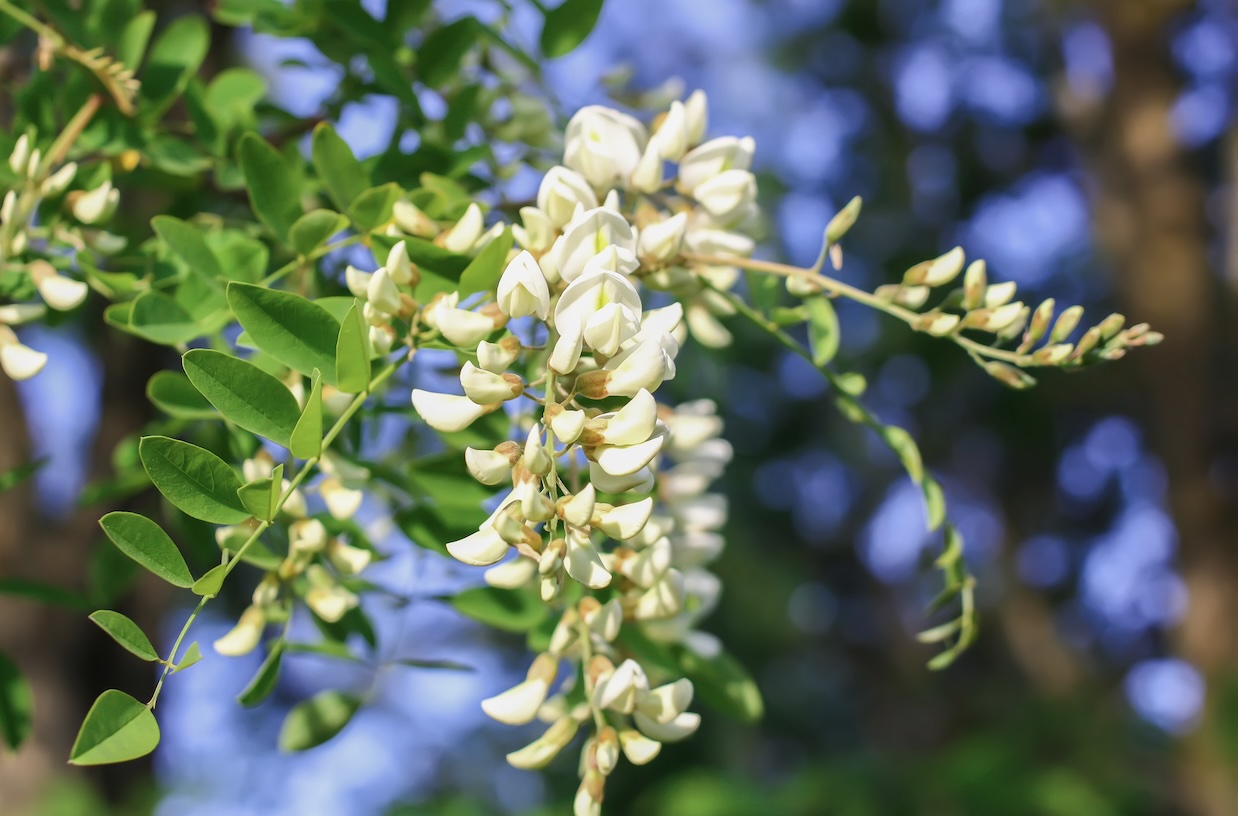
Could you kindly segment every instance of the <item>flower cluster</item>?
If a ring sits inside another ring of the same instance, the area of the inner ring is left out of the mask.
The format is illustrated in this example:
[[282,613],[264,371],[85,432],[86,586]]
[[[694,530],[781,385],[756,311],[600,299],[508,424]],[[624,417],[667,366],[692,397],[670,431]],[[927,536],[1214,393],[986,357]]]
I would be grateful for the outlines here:
[[[695,731],[700,717],[689,711],[693,684],[684,677],[664,677],[665,667],[645,666],[620,638],[622,627],[637,626],[645,640],[680,643],[706,656],[718,653],[718,642],[695,628],[715,605],[721,584],[704,567],[720,553],[726,506],[721,497],[704,493],[731,456],[712,403],[705,401],[660,407],[652,394],[676,373],[676,357],[689,332],[702,342],[720,346],[731,339],[716,317],[729,307],[717,294],[735,285],[739,269],[692,262],[693,254],[747,256],[757,215],[752,139],[723,138],[705,142],[706,99],[699,91],[660,117],[652,133],[629,115],[603,107],[585,107],[569,122],[564,162],[544,175],[535,205],[522,208],[513,232],[517,243],[496,286],[495,301],[467,305],[453,292],[420,306],[419,319],[462,353],[459,395],[413,390],[412,403],[429,426],[443,432],[461,431],[482,416],[506,407],[521,431],[493,449],[466,449],[467,470],[483,485],[512,484],[479,530],[446,546],[451,555],[465,564],[488,567],[484,581],[499,588],[534,587],[544,602],[561,611],[548,648],[536,657],[524,682],[482,704],[488,715],[516,725],[540,718],[551,724],[544,736],[508,757],[516,767],[541,767],[553,758],[591,721],[594,731],[584,744],[577,814],[597,813],[607,777],[622,754],[637,765],[651,760],[665,741],[679,740]],[[672,304],[648,309],[641,289],[672,293]]]
[[[54,162],[35,147],[29,135],[23,134],[16,141],[6,163],[14,181],[0,200],[0,264],[21,271],[43,302],[0,304],[0,368],[13,380],[29,379],[44,368],[48,356],[22,344],[12,327],[41,318],[48,307],[57,311],[70,311],[82,303],[88,292],[87,284],[60,272],[47,260],[40,258],[22,261],[31,249],[32,222],[42,200],[63,197],[65,206],[77,222],[94,225],[110,218],[118,203],[119,194],[107,180],[94,190],[65,193],[77,174],[77,166],[70,161],[53,170]],[[83,245],[82,238],[72,229],[67,229],[56,235],[70,245]]]

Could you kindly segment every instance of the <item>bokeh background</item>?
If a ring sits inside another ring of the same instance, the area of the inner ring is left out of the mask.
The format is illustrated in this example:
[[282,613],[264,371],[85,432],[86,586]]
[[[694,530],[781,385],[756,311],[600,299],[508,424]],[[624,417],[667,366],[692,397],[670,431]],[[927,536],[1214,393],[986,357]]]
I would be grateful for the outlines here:
[[[923,667],[931,652],[913,640],[938,580],[925,566],[939,542],[924,535],[920,495],[877,439],[840,419],[814,370],[738,324],[730,350],[686,349],[670,396],[715,398],[737,455],[723,486],[732,503],[722,605],[707,624],[756,675],[768,712],[760,726],[737,725],[707,711],[701,732],[643,769],[625,768],[608,788],[607,813],[658,816],[877,816],[1238,815],[1238,549],[1234,310],[1238,279],[1237,7],[1227,0],[608,0],[598,27],[580,50],[543,68],[555,115],[605,99],[620,84],[656,99],[702,87],[711,98],[711,134],[754,135],[769,230],[762,255],[810,265],[826,220],[853,195],[865,196],[865,215],[846,241],[845,280],[870,288],[896,279],[908,265],[960,244],[1031,302],[1083,303],[1095,319],[1118,310],[1167,334],[1164,345],[1089,374],[1047,376],[1033,392],[1005,392],[957,350],[862,309],[842,306],[843,366],[869,377],[868,402],[883,419],[911,429],[945,488],[980,584],[982,639],[954,668],[934,674]],[[473,672],[330,663],[308,655],[288,659],[278,693],[254,712],[233,703],[260,659],[209,658],[171,683],[159,705],[165,740],[152,762],[95,772],[0,756],[0,785],[37,783],[37,814],[470,816],[567,812],[576,768],[569,756],[542,777],[508,768],[502,758],[531,734],[487,722],[477,704],[525,669],[521,643],[464,621],[431,597],[479,578],[391,532],[378,580],[413,600],[373,608],[386,656],[462,660]],[[4,505],[8,562],[73,587],[89,580],[91,549],[98,509],[77,507],[84,487],[109,469],[108,446],[142,420],[144,379],[160,361],[64,326],[36,338],[53,360],[41,377],[0,391],[5,447],[21,451],[24,421],[36,455],[49,457],[31,502]],[[123,681],[119,653],[78,614],[8,604],[0,636],[37,686],[41,740],[25,750],[55,755],[98,690]],[[400,140],[396,101],[379,94],[323,114],[342,74],[309,40],[244,33],[216,45],[210,70],[246,63],[267,77],[272,100],[299,117],[331,116],[360,156]],[[273,747],[281,718],[291,705],[324,686],[366,689],[372,701],[338,739],[303,755],[282,756]],[[186,611],[144,582],[126,592],[121,609],[174,635]],[[441,0],[441,15],[497,19],[505,3]],[[512,38],[534,43],[540,13],[514,0]],[[516,201],[534,191],[539,172],[532,167],[504,182],[503,194]],[[221,613],[195,633],[205,643],[231,625]],[[430,116],[444,104],[426,91],[421,102]],[[380,19],[384,2],[364,3]]]

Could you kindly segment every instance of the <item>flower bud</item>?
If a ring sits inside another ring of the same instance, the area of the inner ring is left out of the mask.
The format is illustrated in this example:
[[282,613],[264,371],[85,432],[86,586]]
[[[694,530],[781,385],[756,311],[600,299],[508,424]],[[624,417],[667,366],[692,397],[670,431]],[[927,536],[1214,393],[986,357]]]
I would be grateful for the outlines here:
[[856,196],[851,199],[846,206],[833,217],[828,224],[825,233],[826,244],[832,245],[836,244],[847,234],[857,221],[862,207],[862,197]]
[[653,497],[648,497],[640,501],[620,506],[597,504],[593,524],[611,538],[621,541],[629,540],[639,535],[649,521],[653,507]]
[[638,729],[647,736],[661,742],[672,742],[682,740],[693,734],[699,727],[701,718],[699,714],[688,712],[683,713],[666,723],[660,723],[638,711],[634,715],[634,721]]
[[467,253],[481,237],[484,229],[484,219],[480,208],[475,202],[470,204],[461,218],[446,234],[439,236],[443,247],[451,252],[459,254]]
[[76,163],[68,162],[44,181],[41,188],[42,195],[46,197],[54,197],[64,192],[75,177],[77,167]]
[[519,342],[514,336],[509,336],[499,343],[492,343],[484,340],[479,342],[477,346],[477,355],[480,368],[500,376],[515,360],[519,356],[520,346]]
[[598,771],[604,775],[610,775],[618,764],[620,749],[618,735],[615,729],[610,726],[606,726],[598,732],[596,741],[595,760]]
[[980,308],[984,303],[987,286],[987,266],[984,260],[977,260],[969,264],[964,275],[963,293],[963,308],[968,311]]
[[389,315],[398,314],[404,307],[396,284],[386,267],[380,267],[368,280],[366,292],[366,298],[369,304],[379,311]]
[[588,534],[569,527],[566,539],[567,551],[564,560],[564,569],[574,579],[592,589],[600,589],[610,585],[612,577],[602,561],[596,549],[592,544]]
[[329,537],[329,533],[321,522],[315,519],[308,519],[295,522],[289,527],[289,545],[290,553],[299,553],[310,554],[322,551],[325,547]]
[[86,224],[96,224],[106,220],[114,213],[119,201],[119,191],[114,188],[109,180],[93,190],[84,193],[77,197],[71,205],[71,210],[75,218]]
[[399,285],[409,285],[414,283],[414,268],[411,263],[407,249],[406,242],[402,240],[395,244],[390,251],[386,260],[385,268],[393,281]]
[[395,331],[389,326],[369,326],[368,335],[371,359],[389,354],[394,344],[395,338]]
[[521,725],[532,721],[545,700],[550,687],[557,673],[558,660],[547,654],[541,654],[534,661],[528,672],[526,681],[500,694],[482,701],[481,706],[484,712],[493,719],[508,725]]
[[[327,623],[335,623],[342,619],[346,613],[358,605],[358,599],[356,595],[342,586],[334,585],[330,586],[315,586],[308,591],[305,596],[306,603],[314,614]],[[317,565],[312,565],[306,573],[309,574],[316,569],[323,569]]]
[[544,734],[532,743],[517,751],[507,754],[506,760],[514,767],[529,770],[537,770],[545,767],[574,739],[579,728],[579,723],[569,715],[556,720]]
[[550,169],[544,177],[539,188],[537,198],[537,208],[548,220],[552,228],[561,228],[571,221],[578,206],[590,211],[598,206],[598,198],[587,180],[580,174],[565,167],[557,166]]
[[26,166],[30,156],[30,141],[27,134],[22,134],[16,141],[8,162],[10,167],[14,174],[21,176],[25,175]]
[[538,424],[534,424],[527,437],[523,452],[523,464],[527,470],[539,476],[545,476],[550,472],[553,462],[541,437],[542,427]]
[[483,575],[486,584],[495,588],[514,589],[526,586],[536,573],[537,563],[529,558],[520,557],[489,568]]
[[611,476],[626,476],[634,474],[649,465],[661,451],[666,438],[664,435],[657,435],[639,444],[624,446],[601,445],[593,451],[593,459],[601,469]]
[[518,245],[524,249],[541,254],[549,249],[553,243],[556,235],[555,228],[546,214],[536,207],[522,207],[520,211],[522,224],[512,225],[513,234]]
[[368,300],[368,288],[372,274],[359,269],[350,264],[346,266],[345,275],[345,283],[350,292],[356,297],[362,300]]
[[540,320],[547,320],[550,308],[550,295],[545,277],[533,256],[527,251],[522,251],[507,265],[497,286],[497,295],[499,307],[504,313],[513,318],[534,315]]
[[651,140],[651,144],[656,145],[659,156],[663,159],[675,162],[679,161],[690,147],[691,135],[686,106],[678,101],[673,101],[669,109]]
[[479,405],[488,405],[512,399],[520,395],[523,390],[523,384],[517,376],[510,374],[500,375],[475,366],[467,360],[461,368],[460,381],[468,398]]
[[503,447],[514,443],[506,443],[493,450],[481,450],[469,447],[465,452],[466,465],[471,475],[479,482],[486,485],[495,485],[507,478],[510,474],[515,461],[509,451],[505,451]]
[[355,575],[363,571],[370,564],[373,554],[370,550],[349,545],[337,539],[331,541],[327,547],[326,554],[328,559],[339,572],[344,575]]
[[624,755],[633,765],[643,765],[653,760],[660,753],[661,743],[647,737],[632,728],[619,732],[618,736]]
[[468,427],[477,419],[491,410],[492,406],[479,405],[465,396],[458,396],[426,391],[421,389],[413,389],[412,394],[412,402],[417,412],[430,427],[441,432],[456,432]]
[[596,494],[594,486],[590,483],[574,495],[561,500],[559,514],[567,523],[579,528],[584,528],[588,527],[593,516]]
[[[607,395],[634,396],[642,389],[652,392],[659,387],[668,374],[667,357],[666,353],[660,344],[652,340],[647,340],[636,345],[630,353],[625,353],[622,360],[609,372],[604,385]],[[615,363],[621,357],[616,357],[610,363]]]
[[364,496],[363,491],[350,489],[343,486],[337,477],[329,477],[321,482],[319,486],[319,492],[324,501],[331,516],[339,521],[353,518],[361,506]]
[[1072,334],[1082,318],[1084,310],[1082,306],[1073,306],[1061,312],[1053,328],[1048,340],[1049,344],[1062,343]]
[[[58,311],[68,311],[81,304],[88,294],[88,287],[86,283],[56,273],[49,265],[42,262],[35,262],[44,264],[51,274],[35,277],[36,286],[41,296],[48,306]],[[31,268],[36,264],[32,263]]]
[[42,318],[46,314],[47,308],[43,303],[13,303],[11,304],[0,305],[0,324],[9,325],[19,325]]
[[[560,410],[549,421],[549,425],[557,440],[568,445],[575,443],[581,435],[586,423],[586,414],[579,410]],[[548,405],[546,414],[550,414],[550,406]]]
[[664,173],[663,160],[659,153],[658,145],[654,142],[650,142],[631,174],[630,181],[631,188],[639,192],[648,193],[657,192],[662,186],[664,182]]
[[458,308],[441,301],[433,310],[435,325],[448,341],[461,348],[473,348],[497,329],[493,319],[485,314]]
[[646,226],[640,232],[637,247],[638,254],[642,257],[658,261],[667,261],[680,253],[683,243],[687,225],[687,213],[679,213],[663,221]]
[[708,116],[708,104],[706,95],[703,91],[698,89],[693,92],[684,103],[686,127],[688,136],[688,145],[693,146],[699,144],[703,138],[707,128]]
[[400,199],[395,202],[393,209],[393,220],[402,232],[422,238],[433,239],[439,232],[439,226],[422,211],[410,202]]

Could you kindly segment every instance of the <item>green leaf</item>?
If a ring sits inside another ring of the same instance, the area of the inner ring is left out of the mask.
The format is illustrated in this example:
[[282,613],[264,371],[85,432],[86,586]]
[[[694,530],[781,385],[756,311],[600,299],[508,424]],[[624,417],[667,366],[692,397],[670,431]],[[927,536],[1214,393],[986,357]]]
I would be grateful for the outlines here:
[[712,658],[706,659],[687,648],[677,647],[680,667],[685,675],[692,680],[697,696],[706,704],[747,724],[760,721],[764,711],[762,696],[755,682],[746,670],[735,658],[724,652]]
[[30,686],[21,674],[16,664],[0,651],[0,739],[13,750],[17,750],[29,734],[32,720],[33,697]]
[[286,640],[280,639],[275,642],[257,672],[237,698],[238,702],[247,707],[252,707],[258,705],[268,697],[276,687],[282,662],[282,658],[286,648]]
[[143,101],[142,112],[144,119],[156,120],[181,94],[207,54],[209,43],[209,32],[206,22],[198,15],[185,15],[174,20],[157,39],[151,49],[141,76],[140,94]]
[[540,39],[541,52],[547,57],[552,59],[566,55],[579,46],[595,27],[603,4],[603,0],[566,0],[561,4],[547,12]]
[[899,458],[910,478],[918,484],[922,481],[924,475],[921,454],[913,438],[905,429],[895,426],[885,426],[880,432],[886,443]]
[[400,187],[394,183],[388,183],[381,186],[366,190],[357,196],[348,209],[348,215],[358,231],[364,232],[377,229],[391,220],[395,203],[403,193]]
[[0,578],[0,595],[13,595],[32,599],[41,603],[62,606],[67,608],[85,610],[94,605],[86,596],[54,585],[17,578]]
[[348,226],[349,218],[339,213],[325,209],[316,209],[300,217],[291,227],[289,237],[292,248],[301,255],[307,255],[324,244],[334,235]]
[[252,208],[260,220],[280,239],[286,242],[292,225],[301,215],[300,192],[293,175],[284,158],[277,150],[255,133],[246,133],[240,140],[238,148],[238,159],[246,184]]
[[505,229],[503,233],[488,243],[466,268],[461,275],[459,283],[460,298],[464,298],[475,293],[495,289],[507,264],[507,257],[513,245],[513,237],[510,229]]
[[453,79],[462,60],[476,41],[480,30],[476,19],[469,15],[432,32],[426,37],[421,47],[417,52],[417,64],[420,77],[426,85],[436,88],[445,84]]
[[203,333],[190,314],[171,297],[155,291],[146,291],[133,302],[128,318],[127,328],[137,335],[156,343],[166,345],[176,345],[185,343],[199,336]]
[[364,318],[360,302],[354,299],[352,304],[342,321],[336,348],[336,373],[337,387],[341,392],[357,394],[368,388],[370,380],[370,353],[369,328]]
[[306,460],[321,454],[323,431],[322,379],[319,371],[315,370],[312,376],[310,393],[307,397],[305,409],[299,418],[292,433],[289,446],[290,450],[295,457]]
[[369,187],[369,175],[355,157],[347,143],[337,134],[330,124],[323,122],[315,128],[312,143],[312,162],[329,196],[340,211],[347,211],[360,194]]
[[129,695],[117,690],[107,690],[98,697],[86,716],[71,750],[69,763],[80,766],[118,763],[142,757],[152,752],[159,742],[160,730],[151,710],[145,705]]
[[39,471],[51,460],[47,457],[42,457],[13,468],[0,474],[0,493],[10,490],[25,482]]
[[279,362],[308,376],[316,369],[322,371],[328,384],[333,384],[335,368],[335,352],[340,325],[326,310],[312,302],[293,293],[234,282],[227,287],[228,302],[243,328],[257,347]]
[[920,484],[923,492],[926,511],[926,526],[929,531],[935,531],[940,528],[945,521],[946,515],[946,508],[944,494],[941,486],[932,476],[926,476]]
[[238,496],[245,507],[255,518],[268,521],[273,519],[275,514],[275,507],[282,493],[282,481],[283,465],[279,464],[271,477],[254,480],[243,485],[238,491]]
[[159,371],[148,381],[146,394],[149,400],[160,409],[171,416],[182,419],[215,419],[218,414],[214,407],[202,396],[185,375],[171,371]]
[[98,610],[88,617],[115,640],[120,646],[141,659],[156,662],[160,659],[151,642],[138,625],[125,615],[111,610]]
[[192,584],[191,591],[200,596],[209,597],[217,596],[222,587],[227,574],[227,564],[220,564],[214,567]]
[[268,87],[262,75],[248,68],[227,68],[213,77],[203,97],[203,104],[217,128],[225,133],[235,126],[250,122],[254,117],[254,107],[265,95]]
[[218,278],[222,275],[219,262],[200,231],[188,223],[171,216],[161,215],[153,218],[150,223],[156,233],[180,259],[184,261],[191,271],[215,286],[219,287]]
[[505,631],[523,633],[535,628],[547,616],[546,608],[534,591],[527,588],[517,589],[507,589],[485,586],[465,590],[449,598],[451,605],[462,614],[482,623]]
[[214,454],[202,448],[179,440],[161,436],[148,436],[139,442],[139,454],[144,467],[153,484],[174,506],[192,517],[218,524],[239,524],[250,517],[235,493],[242,483],[230,466]]
[[156,13],[152,10],[146,10],[131,18],[124,28],[115,49],[116,57],[123,64],[135,71],[139,68],[156,21]]
[[106,514],[98,522],[107,536],[119,550],[135,562],[174,586],[190,587],[194,580],[183,557],[173,541],[155,521],[135,513],[119,511]]
[[363,702],[360,698],[337,691],[324,691],[299,704],[292,709],[284,720],[279,737],[279,747],[286,751],[301,751],[315,747],[333,738],[347,725]]
[[201,661],[203,656],[198,641],[193,641],[186,650],[180,661],[174,666],[171,673],[176,673],[186,669]]
[[840,331],[837,315],[830,299],[824,295],[814,295],[803,300],[808,314],[808,330],[813,362],[818,366],[825,366],[837,355],[840,339]]
[[221,352],[205,349],[195,349],[183,354],[182,364],[191,383],[223,416],[242,428],[287,447],[301,413],[295,397],[280,380],[249,362]]

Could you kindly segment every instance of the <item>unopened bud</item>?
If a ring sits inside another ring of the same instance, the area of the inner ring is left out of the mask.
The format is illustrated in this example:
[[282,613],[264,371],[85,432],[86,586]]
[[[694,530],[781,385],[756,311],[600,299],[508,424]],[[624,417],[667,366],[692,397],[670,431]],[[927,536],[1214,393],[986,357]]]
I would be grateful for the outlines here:
[[834,216],[828,224],[825,233],[826,243],[832,245],[838,243],[849,231],[857,221],[861,211],[862,205],[862,197],[856,196],[840,211]]

